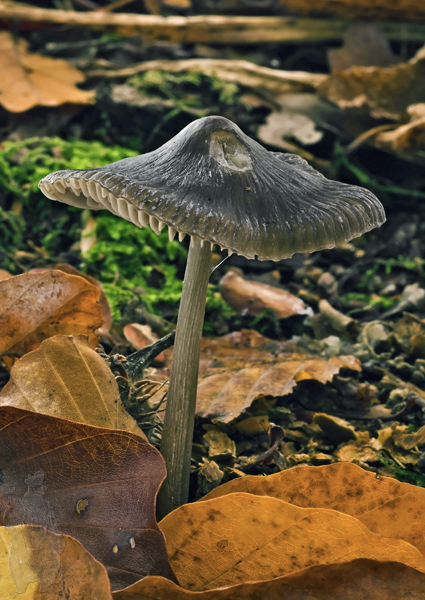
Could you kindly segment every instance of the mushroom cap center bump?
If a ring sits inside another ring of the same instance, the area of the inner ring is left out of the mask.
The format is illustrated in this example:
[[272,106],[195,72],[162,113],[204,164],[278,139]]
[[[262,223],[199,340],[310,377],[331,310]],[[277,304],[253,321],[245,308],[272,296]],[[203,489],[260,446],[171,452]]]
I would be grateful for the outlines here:
[[180,240],[187,234],[250,258],[278,260],[289,257],[296,252],[310,252],[344,243],[382,224],[385,220],[384,210],[378,199],[369,191],[360,187],[329,180],[298,156],[269,151],[245,134],[231,121],[218,115],[195,120],[168,142],[152,152],[121,160],[104,167],[82,170],[65,170],[51,173],[40,182],[39,187],[48,198],[83,208],[109,210],[141,227],[149,225],[157,234],[168,225],[170,240],[178,233]]

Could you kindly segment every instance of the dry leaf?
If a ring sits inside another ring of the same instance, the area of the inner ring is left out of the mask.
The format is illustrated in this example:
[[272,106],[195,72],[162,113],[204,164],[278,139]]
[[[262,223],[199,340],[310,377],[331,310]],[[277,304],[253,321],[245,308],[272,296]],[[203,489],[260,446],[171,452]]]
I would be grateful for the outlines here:
[[93,348],[98,342],[98,337],[95,332],[103,323],[99,299],[100,292],[96,287],[81,277],[66,274],[59,271],[52,270],[39,273],[26,273],[0,282],[0,355],[15,355],[20,356],[38,347],[42,340],[57,334],[85,334],[89,336],[89,343]]
[[58,535],[39,526],[20,525],[13,527],[0,527],[0,598],[9,599],[19,596],[26,600],[54,600],[64,598],[68,600],[81,600],[88,597],[92,600],[111,600],[110,583],[105,568],[88,553],[79,542],[70,536]]
[[66,103],[83,104],[90,104],[94,102],[95,91],[84,91],[77,88],[76,84],[85,80],[82,73],[63,60],[29,53],[27,49],[28,44],[25,40],[21,39],[16,43],[11,33],[3,31],[0,35],[0,67],[1,77],[0,104],[8,111],[17,113],[26,111],[36,106],[58,106]]
[[2,269],[0,269],[0,280],[4,280],[13,277],[13,275],[7,271]]
[[[269,360],[260,364],[234,370],[224,370],[218,366],[218,373],[207,376],[199,383],[196,408],[198,416],[215,420],[224,423],[228,423],[235,419],[245,410],[250,407],[253,401],[260,396],[284,396],[292,392],[298,382],[307,379],[313,379],[323,383],[331,381],[334,375],[344,368],[360,371],[361,367],[359,360],[353,356],[335,356],[328,359],[307,355],[298,355],[294,354],[284,358]],[[211,367],[207,370],[211,373],[215,370]],[[233,354],[237,354],[236,349]]]
[[425,489],[384,477],[378,477],[350,463],[337,463],[319,467],[295,467],[283,472],[265,477],[248,476],[228,482],[210,493],[203,500],[237,492],[245,492],[276,497],[299,506],[334,509],[356,517],[373,532],[383,536],[400,538],[415,546],[425,555],[425,544],[423,520],[423,513],[425,505]]
[[377,67],[352,67],[330,75],[318,88],[322,95],[342,108],[362,108],[376,118],[386,118],[398,120],[408,106],[422,102],[425,95],[425,52],[422,48],[409,62],[385,68]]
[[[142,325],[138,323],[132,323],[126,325],[123,330],[124,337],[133,347],[136,351],[146,347],[147,346],[154,343],[160,339],[156,334],[155,335],[149,325]],[[165,363],[165,356],[163,352],[159,353],[153,361],[153,364],[162,365]]]
[[195,591],[200,591],[252,581],[264,581],[298,571],[309,566],[348,562],[358,558],[366,558],[383,561],[395,560],[425,573],[425,557],[415,548],[402,540],[384,537],[372,532],[356,518],[336,511],[319,508],[301,508],[270,496],[260,496],[244,493],[232,493],[224,496],[182,506],[165,517],[159,525],[166,538],[170,562],[181,587]]
[[329,64],[332,72],[349,68],[353,66],[371,66],[388,67],[395,64],[397,60],[391,49],[388,41],[380,29],[373,24],[364,22],[350,25],[344,35],[344,46],[337,48],[333,48],[328,51]]
[[125,410],[121,401],[117,384],[111,370],[101,356],[90,348],[86,338],[82,336],[55,336],[42,342],[38,349],[27,354],[16,362],[11,370],[9,381],[0,393],[0,405],[8,405],[100,427],[123,429],[144,437],[143,433],[134,420]]
[[148,577],[124,590],[112,593],[114,600],[264,600],[398,600],[404,597],[414,600],[422,600],[425,596],[425,574],[397,562],[382,562],[365,559],[358,559],[347,563],[311,567],[293,574],[268,581],[249,583],[203,592],[192,592],[181,588],[170,581],[160,577]]
[[265,124],[259,127],[257,134],[260,141],[271,146],[285,150],[289,150],[287,142],[284,142],[285,138],[294,138],[298,142],[305,145],[314,144],[320,141],[324,133],[316,129],[316,125],[314,121],[306,115],[300,113],[282,109],[282,110],[270,113],[266,119]]
[[99,333],[107,333],[110,329],[112,325],[112,314],[110,306],[102,285],[97,279],[80,271],[71,265],[63,263],[59,263],[55,265],[54,269],[72,275],[76,275],[81,277],[98,288],[100,291],[100,296],[99,300],[102,312],[103,320],[104,320],[103,325],[99,329]]
[[2,485],[0,489],[0,525],[34,524],[43,526],[52,531],[74,536],[98,560],[106,566],[114,589],[120,589],[149,574],[174,578],[167,557],[164,539],[155,521],[154,511],[156,494],[165,475],[165,464],[159,452],[141,437],[128,432],[98,428],[8,406],[0,408],[0,467],[2,471]]
[[312,314],[311,309],[307,307],[302,300],[283,289],[256,281],[250,281],[245,279],[239,275],[233,270],[229,270],[220,282],[221,295],[231,306],[240,312],[245,312],[252,315],[259,315],[266,309],[270,309],[274,311],[277,318],[286,318],[293,315],[307,315]]
[[393,130],[380,133],[376,138],[376,142],[380,147],[390,150],[399,154],[414,154],[417,152],[422,154],[425,146],[425,103],[420,103],[409,106],[406,110],[409,119],[408,123],[402,124]]
[[356,432],[353,426],[349,422],[337,417],[323,413],[315,413],[313,417],[313,422],[319,426],[329,440],[337,444],[351,440],[356,440]]

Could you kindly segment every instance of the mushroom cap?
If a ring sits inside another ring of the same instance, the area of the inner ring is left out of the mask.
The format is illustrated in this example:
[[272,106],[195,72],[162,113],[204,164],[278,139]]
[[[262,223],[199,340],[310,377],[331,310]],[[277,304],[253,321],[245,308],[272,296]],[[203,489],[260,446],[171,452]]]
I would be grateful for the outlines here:
[[310,252],[343,243],[381,225],[385,220],[384,208],[371,192],[360,187],[329,180],[298,156],[269,151],[241,131],[234,123],[223,117],[211,116],[194,121],[168,142],[152,152],[118,161],[105,167],[82,170],[64,170],[52,173],[39,182],[39,187],[48,198],[82,208],[107,209],[140,226],[149,225],[158,233],[165,224],[170,228],[170,240],[176,231],[200,238],[250,258],[280,260],[298,252]]

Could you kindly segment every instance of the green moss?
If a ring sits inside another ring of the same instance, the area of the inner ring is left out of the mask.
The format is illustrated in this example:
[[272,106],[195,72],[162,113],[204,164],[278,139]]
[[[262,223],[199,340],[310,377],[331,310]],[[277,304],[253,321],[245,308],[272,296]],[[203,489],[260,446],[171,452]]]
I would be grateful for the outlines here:
[[[82,169],[105,165],[109,163],[135,154],[135,152],[118,146],[106,147],[97,141],[65,140],[54,138],[32,138],[19,142],[5,142],[0,145],[0,185],[3,191],[0,201],[0,259],[3,267],[15,272],[22,271],[22,265],[13,260],[13,255],[20,251],[31,251],[34,245],[44,248],[48,253],[58,253],[78,238],[79,233],[81,210],[64,207],[47,199],[38,189],[38,182],[50,172],[70,168]],[[33,245],[28,247],[28,241]]]

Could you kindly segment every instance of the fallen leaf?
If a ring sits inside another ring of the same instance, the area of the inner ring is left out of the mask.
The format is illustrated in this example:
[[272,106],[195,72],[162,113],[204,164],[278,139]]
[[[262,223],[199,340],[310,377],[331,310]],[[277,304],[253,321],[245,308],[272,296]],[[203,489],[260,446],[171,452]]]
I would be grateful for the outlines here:
[[[333,376],[339,372],[341,368],[347,368],[358,371],[362,370],[360,363],[354,356],[334,356],[329,359],[307,355],[294,355],[283,358],[270,360],[265,363],[234,370],[222,370],[218,373],[207,376],[198,384],[198,390],[196,408],[198,416],[225,423],[229,423],[236,418],[245,410],[250,407],[254,400],[261,396],[284,396],[292,392],[298,382],[307,379],[312,379],[325,383],[332,380]],[[208,372],[214,371],[211,366]]]
[[208,453],[209,457],[228,456],[236,457],[236,447],[234,441],[230,439],[227,434],[215,428],[209,430],[203,435],[203,439],[208,449]]
[[98,288],[100,291],[100,296],[99,300],[104,321],[103,325],[99,329],[99,333],[107,333],[110,329],[112,325],[112,314],[110,306],[102,284],[95,278],[80,271],[71,265],[63,263],[59,263],[55,265],[54,269],[72,275],[76,275],[81,277]]
[[356,433],[354,427],[349,422],[337,417],[323,413],[315,413],[313,417],[313,422],[319,426],[329,440],[337,444],[351,440],[356,440]]
[[[156,342],[159,338],[148,325],[143,325],[136,323],[126,324],[123,330],[124,337],[133,347],[136,351]],[[155,357],[155,358],[152,362],[158,365],[163,365],[165,361],[165,354],[162,352]]]
[[266,309],[270,309],[274,311],[277,318],[282,319],[294,315],[312,314],[311,309],[304,304],[304,302],[286,290],[256,281],[250,281],[245,279],[239,275],[233,270],[229,270],[220,282],[220,288],[223,298],[234,308],[240,312],[245,312],[252,315],[259,315]]
[[59,106],[66,103],[81,104],[93,104],[96,92],[77,89],[76,84],[85,80],[83,74],[64,60],[28,53],[28,43],[22,39],[15,41],[11,33],[3,31],[0,35],[0,71],[2,75],[2,83],[0,93],[0,103],[7,111],[17,113],[26,111],[36,106]]
[[111,370],[101,356],[90,348],[85,336],[55,336],[42,342],[38,349],[25,355],[15,363],[10,372],[10,379],[0,393],[0,405],[8,405],[95,426],[126,430],[145,437],[133,418],[124,409],[120,397],[117,383]]
[[423,512],[425,504],[425,489],[385,477],[378,477],[350,463],[337,463],[319,467],[297,467],[265,477],[249,476],[227,482],[206,496],[201,501],[236,492],[245,492],[275,497],[300,506],[335,509],[357,518],[372,531],[383,536],[400,538],[415,546],[425,555],[425,541],[423,529]]
[[425,596],[425,574],[396,562],[383,562],[366,559],[358,559],[347,563],[311,567],[290,575],[260,582],[244,583],[234,586],[203,592],[194,592],[182,589],[172,582],[161,577],[150,576],[124,590],[113,593],[113,600],[260,600],[366,600],[399,600],[404,597],[414,600],[422,600]]
[[26,273],[0,282],[0,355],[9,355],[20,356],[38,347],[42,340],[57,334],[87,334],[92,348],[98,344],[98,337],[94,332],[102,325],[103,321],[99,300],[99,290],[83,278],[52,270],[39,273]]
[[425,143],[425,103],[418,103],[407,107],[406,112],[410,121],[402,124],[390,131],[382,132],[376,136],[376,144],[381,147],[402,155],[415,156],[417,152],[422,154]]
[[79,542],[70,536],[58,535],[39,526],[19,525],[12,527],[0,527],[0,598],[11,598],[19,596],[26,600],[54,600],[66,597],[69,600],[81,600],[89,597],[94,600],[111,600],[112,598],[108,576],[105,568],[88,553]]
[[13,275],[7,271],[2,269],[0,269],[0,280],[4,280],[13,277]]
[[316,129],[316,125],[314,121],[306,115],[300,113],[283,109],[279,111],[271,112],[266,119],[265,124],[259,127],[257,134],[259,139],[264,143],[284,150],[288,150],[288,146],[284,139],[287,138],[294,138],[300,143],[305,145],[314,144],[320,141],[324,133]]
[[408,106],[422,102],[425,95],[425,51],[422,47],[410,61],[385,68],[366,66],[357,66],[342,70],[332,74],[318,86],[319,92],[329,100],[344,109],[351,108],[362,109],[376,118],[387,118],[398,121]]
[[371,66],[388,67],[393,65],[398,61],[391,49],[388,41],[378,27],[371,23],[362,22],[350,25],[344,34],[344,45],[339,48],[331,48],[328,52],[328,56],[330,67],[332,72],[349,68],[353,66]]
[[425,557],[413,546],[399,539],[384,537],[372,532],[356,518],[341,512],[319,508],[300,508],[274,497],[240,493],[231,494],[181,506],[165,517],[159,525],[166,538],[170,562],[181,587],[195,591],[200,591],[252,581],[263,581],[295,572],[310,566],[347,562],[357,558],[365,558],[384,561],[395,560],[425,573]]
[[154,511],[156,494],[165,475],[165,464],[159,452],[141,437],[128,432],[98,428],[8,406],[0,408],[0,467],[2,471],[2,483],[0,497],[0,526],[24,524],[40,525],[52,531],[74,536],[98,560],[106,566],[114,590],[122,588],[149,574],[174,578],[167,557],[164,539],[155,521]]
[[407,451],[425,446],[425,426],[421,427],[419,430],[413,433],[407,433],[408,426],[398,426],[397,424],[393,424],[391,428],[393,433],[391,438],[394,445]]

